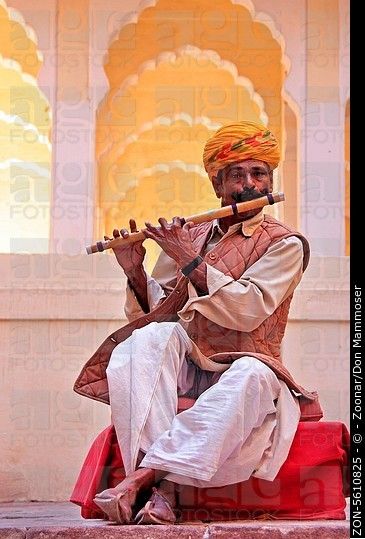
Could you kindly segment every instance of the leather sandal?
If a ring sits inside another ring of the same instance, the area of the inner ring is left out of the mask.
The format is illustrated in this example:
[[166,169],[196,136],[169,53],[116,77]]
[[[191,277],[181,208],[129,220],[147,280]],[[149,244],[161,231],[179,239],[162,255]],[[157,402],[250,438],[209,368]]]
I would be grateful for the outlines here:
[[153,492],[149,500],[146,504],[137,514],[134,520],[135,524],[174,524],[176,521],[176,517],[173,509],[170,503],[165,496],[154,487]]
[[107,515],[109,520],[121,524],[126,524],[130,522],[132,517],[132,513],[131,504],[129,498],[129,491],[119,492],[115,489],[111,488],[104,491],[96,496],[93,500],[96,505]]

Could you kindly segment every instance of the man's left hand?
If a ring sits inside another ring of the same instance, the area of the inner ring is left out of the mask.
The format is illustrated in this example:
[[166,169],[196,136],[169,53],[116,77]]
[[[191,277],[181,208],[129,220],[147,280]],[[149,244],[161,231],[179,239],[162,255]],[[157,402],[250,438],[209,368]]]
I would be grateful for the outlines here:
[[180,267],[183,267],[190,263],[198,254],[194,249],[190,236],[189,230],[194,224],[190,222],[186,223],[182,226],[181,218],[177,217],[173,217],[172,223],[168,223],[165,218],[159,218],[160,227],[154,227],[151,223],[145,222],[147,231],[144,231],[145,236],[152,239],[157,242],[166,254],[171,258],[175,260]]

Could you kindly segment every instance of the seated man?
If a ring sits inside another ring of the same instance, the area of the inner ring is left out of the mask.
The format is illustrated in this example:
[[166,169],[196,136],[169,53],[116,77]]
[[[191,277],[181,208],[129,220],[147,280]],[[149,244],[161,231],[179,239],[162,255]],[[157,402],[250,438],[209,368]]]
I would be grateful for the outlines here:
[[[317,396],[300,387],[281,363],[280,345],[285,330],[291,297],[309,260],[309,245],[303,236],[258,209],[199,225],[185,224],[176,216],[170,224],[160,217],[160,229],[146,222],[145,236],[159,243],[162,251],[151,278],[143,269],[145,250],[141,242],[115,248],[115,254],[128,279],[126,313],[132,325],[127,337],[115,342],[106,372],[113,420],[127,477],[116,487],[99,493],[94,500],[110,519],[119,523],[135,522],[140,523],[174,523],[174,483],[202,487],[217,487],[247,480],[251,476],[272,481],[286,459],[301,416],[300,399],[314,401]],[[264,126],[249,121],[223,127],[206,143],[203,158],[205,167],[222,207],[271,193],[273,184],[273,170],[279,163],[279,149],[275,136]],[[177,395],[189,395],[198,399],[191,408],[177,415]],[[143,508],[137,507],[139,493],[152,491],[151,498]],[[167,304],[170,315],[169,321],[160,314]],[[130,232],[114,230],[113,235],[127,237]],[[136,232],[136,223],[131,219],[131,230]]]

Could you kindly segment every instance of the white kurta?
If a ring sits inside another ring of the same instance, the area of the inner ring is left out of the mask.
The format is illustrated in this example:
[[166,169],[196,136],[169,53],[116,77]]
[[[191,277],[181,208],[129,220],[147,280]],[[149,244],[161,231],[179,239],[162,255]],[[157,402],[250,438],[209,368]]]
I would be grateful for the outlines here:
[[[280,381],[269,367],[249,355],[237,360],[230,366],[213,364],[197,350],[184,329],[185,324],[192,319],[196,311],[224,327],[250,332],[260,325],[294,289],[302,276],[303,245],[298,238],[292,237],[276,243],[236,281],[208,265],[207,270],[208,295],[199,296],[193,286],[189,283],[189,300],[179,313],[180,323],[154,323],[135,331],[129,338],[114,349],[107,371],[112,417],[127,474],[134,470],[139,449],[147,453],[141,465],[169,472],[166,479],[180,483],[204,487],[217,487],[245,480],[252,475],[272,481],[286,458],[296,431],[300,415],[299,404],[284,382]],[[152,277],[148,277],[148,296],[151,309],[172,289],[176,275],[176,264],[163,254]],[[186,358],[190,357],[204,369],[223,373],[215,376],[216,383],[203,391],[192,408],[176,415],[178,394],[184,394],[192,387],[198,368]],[[130,288],[127,292],[126,312],[130,321],[143,313]],[[261,214],[230,229],[229,234],[240,228],[243,234],[250,236],[263,219]],[[210,239],[207,250],[220,238],[218,230]]]

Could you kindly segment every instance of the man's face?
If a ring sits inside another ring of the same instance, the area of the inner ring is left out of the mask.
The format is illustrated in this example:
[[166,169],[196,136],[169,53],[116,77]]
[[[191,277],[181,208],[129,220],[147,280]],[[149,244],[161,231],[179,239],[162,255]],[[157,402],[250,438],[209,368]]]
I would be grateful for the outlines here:
[[213,178],[213,184],[217,197],[222,199],[222,206],[229,205],[235,202],[240,202],[253,199],[268,193],[272,191],[272,172],[267,164],[263,161],[252,159],[247,160],[231,164],[224,169],[217,177]]

